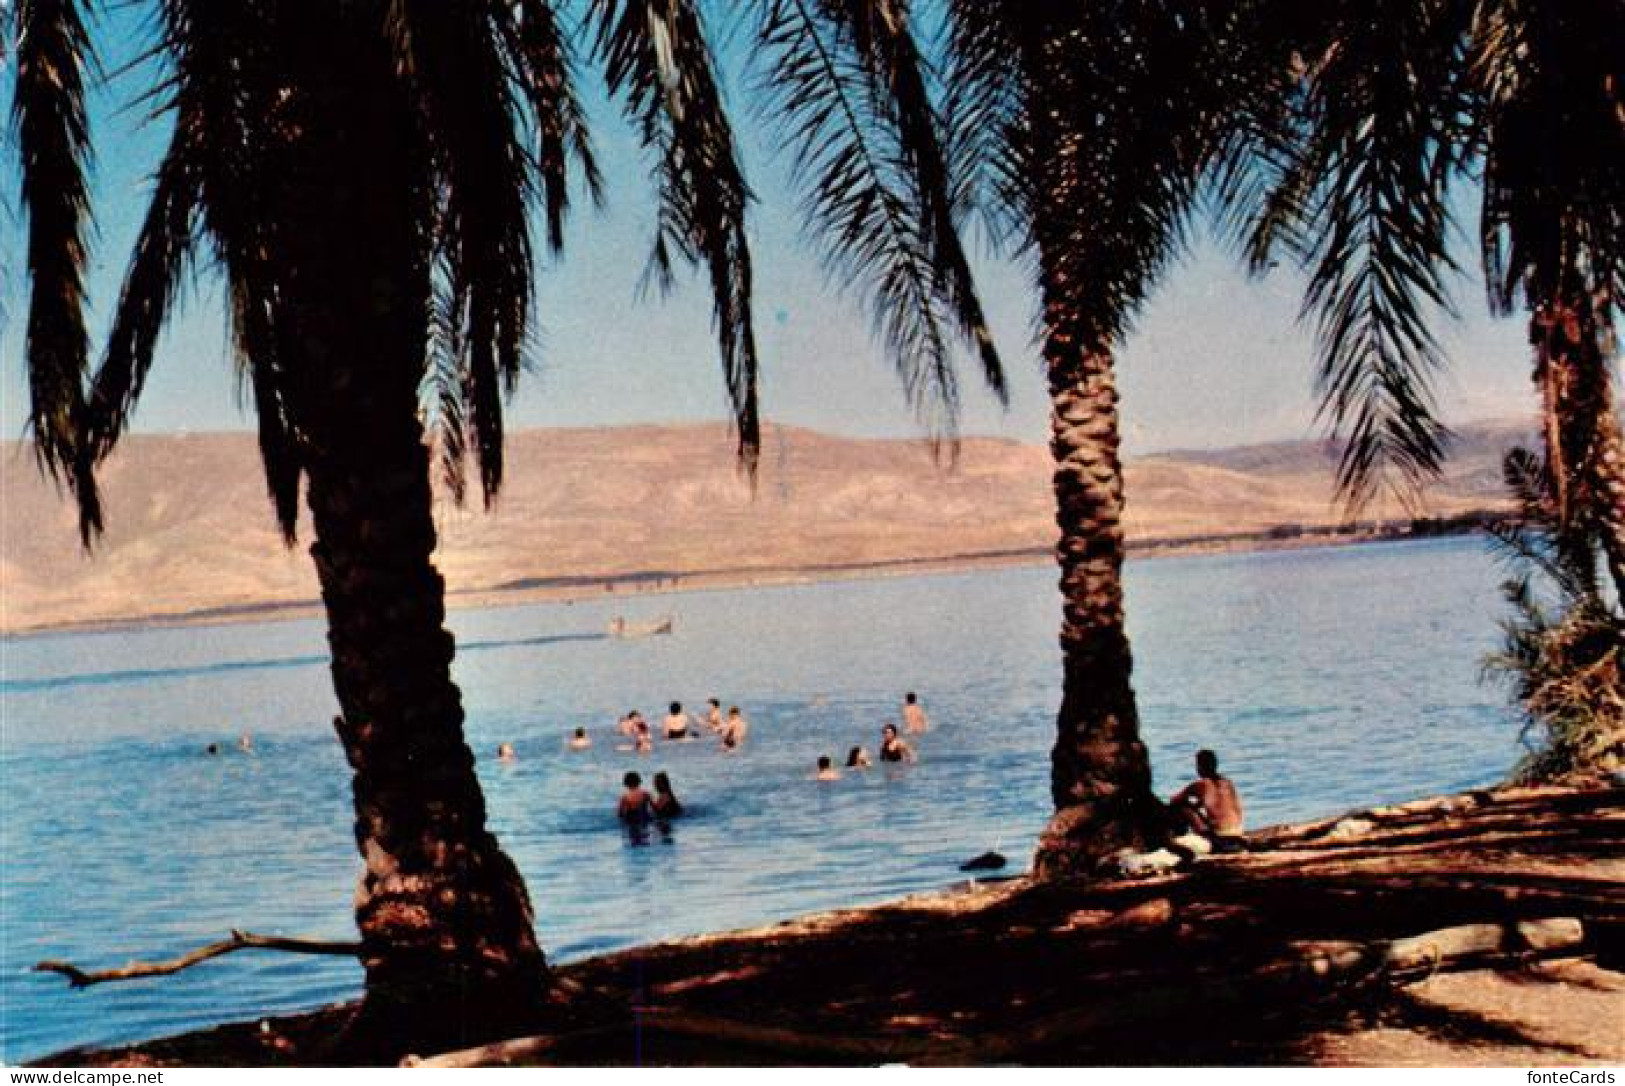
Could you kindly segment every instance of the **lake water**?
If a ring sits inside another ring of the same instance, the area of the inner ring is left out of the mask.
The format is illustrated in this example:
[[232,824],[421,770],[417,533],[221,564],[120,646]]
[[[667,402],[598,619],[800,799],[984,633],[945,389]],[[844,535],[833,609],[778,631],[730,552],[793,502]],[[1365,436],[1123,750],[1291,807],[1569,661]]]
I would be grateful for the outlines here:
[[[657,938],[765,923],[808,911],[878,901],[959,881],[958,862],[994,847],[1023,867],[1048,813],[1047,763],[1059,677],[1054,572],[1036,568],[458,612],[452,618],[461,645],[456,667],[495,829],[527,878],[546,950],[560,962]],[[361,971],[349,960],[244,951],[171,977],[70,990],[62,978],[27,972],[42,957],[99,967],[171,955],[242,929],[340,939],[352,937],[353,850],[347,768],[329,726],[333,711],[321,624],[303,621],[4,640],[0,758],[0,1060],[10,1064],[74,1044],[126,1041],[355,996]],[[1479,684],[1479,660],[1495,645],[1498,571],[1477,539],[1131,562],[1127,586],[1144,728],[1163,793],[1186,777],[1193,750],[1211,745],[1240,787],[1253,826],[1495,781],[1517,757],[1516,724],[1497,687]],[[696,708],[711,694],[742,707],[754,727],[744,753],[725,756],[710,743],[662,744],[643,758],[614,750],[613,720],[635,706],[656,722],[674,697]],[[913,767],[869,770],[823,786],[807,780],[817,755],[869,747],[907,689],[918,690],[934,724]],[[690,812],[664,844],[628,845],[612,816],[621,774],[667,769]],[[678,617],[675,636],[616,642],[601,635],[613,614],[642,618],[671,609]],[[595,748],[568,754],[564,739],[575,724],[589,727]],[[511,766],[490,756],[502,740],[518,748]],[[256,736],[254,755],[232,749],[242,731]]]

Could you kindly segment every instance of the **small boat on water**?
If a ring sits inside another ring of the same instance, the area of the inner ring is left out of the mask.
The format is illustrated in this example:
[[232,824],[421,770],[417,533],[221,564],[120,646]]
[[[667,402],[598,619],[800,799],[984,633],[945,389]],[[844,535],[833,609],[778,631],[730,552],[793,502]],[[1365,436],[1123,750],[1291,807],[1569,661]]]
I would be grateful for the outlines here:
[[675,616],[667,615],[646,622],[630,622],[620,615],[610,620],[608,629],[609,635],[614,638],[627,639],[670,634],[674,631]]

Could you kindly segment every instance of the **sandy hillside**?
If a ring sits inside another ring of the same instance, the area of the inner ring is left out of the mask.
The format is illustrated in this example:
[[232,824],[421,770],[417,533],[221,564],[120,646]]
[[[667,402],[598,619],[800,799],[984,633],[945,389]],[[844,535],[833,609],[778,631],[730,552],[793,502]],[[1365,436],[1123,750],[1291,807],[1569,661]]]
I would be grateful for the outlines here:
[[[730,438],[722,426],[523,431],[509,438],[507,487],[493,513],[441,504],[441,566],[454,593],[496,589],[552,578],[606,579],[648,572],[728,574],[1046,549],[1053,539],[1048,453],[1043,447],[990,439],[968,439],[954,468],[936,464],[918,441],[844,439],[800,429],[768,427],[756,496],[735,472]],[[279,545],[251,434],[130,436],[103,472],[108,532],[90,558],[79,551],[70,504],[36,469],[27,449],[13,442],[0,447],[2,630],[314,600],[318,591],[304,550]],[[1293,442],[1230,450],[1167,454],[1132,462],[1128,469],[1130,538],[1146,541],[1334,522],[1328,453],[1314,442]],[[1508,426],[1466,431],[1450,475],[1432,492],[1429,512],[1452,513],[1497,502],[1495,460],[1517,432]]]

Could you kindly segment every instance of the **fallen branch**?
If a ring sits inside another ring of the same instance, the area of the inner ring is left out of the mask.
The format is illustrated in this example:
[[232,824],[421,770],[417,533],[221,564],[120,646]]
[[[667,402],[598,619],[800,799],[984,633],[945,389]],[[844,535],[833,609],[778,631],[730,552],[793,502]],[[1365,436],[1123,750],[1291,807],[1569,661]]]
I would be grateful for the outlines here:
[[132,962],[121,968],[101,971],[86,971],[71,963],[52,960],[41,961],[32,967],[34,972],[51,972],[66,975],[72,987],[85,987],[99,983],[173,974],[203,961],[242,949],[266,949],[297,953],[348,956],[360,955],[360,943],[324,941],[263,935],[233,930],[229,938],[201,947],[175,959],[161,962]]

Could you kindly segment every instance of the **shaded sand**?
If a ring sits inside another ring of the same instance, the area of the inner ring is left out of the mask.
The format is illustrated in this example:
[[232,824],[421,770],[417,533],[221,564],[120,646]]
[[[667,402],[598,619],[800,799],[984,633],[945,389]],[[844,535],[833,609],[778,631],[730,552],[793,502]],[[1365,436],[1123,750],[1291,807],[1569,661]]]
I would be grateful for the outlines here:
[[1330,1030],[1311,1039],[1309,1051],[1315,1063],[1345,1066],[1543,1066],[1598,1063],[1625,1064],[1625,975],[1586,961],[1567,960],[1533,965],[1514,972],[1476,971],[1431,977],[1394,994],[1386,1004],[1350,1021],[1348,1030]]
[[[596,958],[561,969],[557,1017],[547,1037],[497,1055],[514,1062],[566,1064],[1056,1064],[1068,1065],[1535,1064],[1546,1066],[1625,1061],[1625,833],[1625,789],[1549,789],[1487,791],[1359,812],[1358,817],[1261,831],[1252,854],[1206,860],[1191,871],[1139,881],[1046,886],[1019,879],[911,898],[887,906],[823,913],[765,928],[679,940]],[[349,1011],[343,1007],[273,1022],[226,1027],[125,1049],[64,1054],[56,1062],[130,1065],[323,1062]],[[1492,952],[1415,967],[1369,967],[1371,948],[1460,925],[1487,925],[1510,940]],[[1512,939],[1519,922],[1575,917],[1585,930],[1583,944],[1543,955]]]

